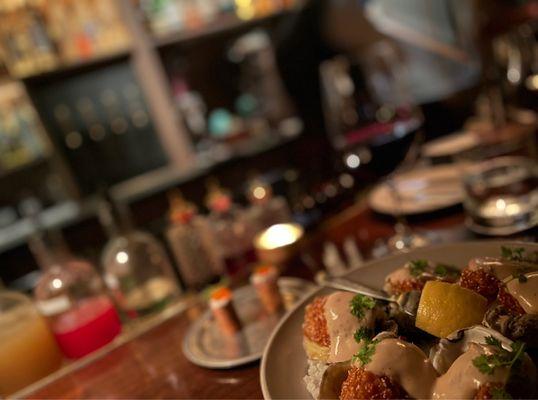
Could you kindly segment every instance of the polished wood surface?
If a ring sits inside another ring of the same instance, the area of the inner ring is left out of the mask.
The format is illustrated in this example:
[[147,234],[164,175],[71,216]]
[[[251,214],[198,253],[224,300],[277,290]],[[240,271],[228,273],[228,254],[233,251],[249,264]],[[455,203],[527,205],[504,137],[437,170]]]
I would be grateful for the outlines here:
[[[256,399],[263,398],[259,382],[259,363],[229,370],[211,370],[198,367],[190,363],[182,353],[182,340],[191,320],[198,315],[191,309],[172,318],[114,350],[83,368],[71,373],[32,393],[28,398],[201,398]],[[368,255],[380,238],[385,238],[392,234],[392,221],[381,218],[372,212],[363,204],[358,204],[324,223],[309,239],[310,248],[320,248],[319,244],[329,240],[340,243],[346,238],[351,236],[356,238],[363,253]],[[464,216],[459,208],[436,216],[415,221],[413,226],[426,232],[438,231],[446,234],[446,241],[468,237],[469,233],[463,227]],[[290,269],[289,273],[293,275],[308,275],[307,267]]]

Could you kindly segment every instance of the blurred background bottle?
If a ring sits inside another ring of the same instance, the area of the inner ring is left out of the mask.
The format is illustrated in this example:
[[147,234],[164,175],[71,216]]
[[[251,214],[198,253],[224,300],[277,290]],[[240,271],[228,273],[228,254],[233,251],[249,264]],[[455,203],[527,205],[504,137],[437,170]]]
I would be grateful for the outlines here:
[[43,272],[35,288],[34,293],[36,304],[39,310],[47,319],[62,352],[69,358],[80,358],[102,347],[113,340],[122,331],[121,323],[114,305],[107,292],[100,277],[90,262],[75,257],[69,253],[61,237],[53,232],[37,232],[30,240],[30,247]]
[[133,229],[127,210],[115,204],[109,199],[103,199],[100,204],[99,215],[101,223],[106,230],[110,238],[102,253],[102,263],[104,270],[104,279],[121,310],[130,318],[137,318],[160,311],[173,301],[178,296],[179,291],[170,261],[162,245],[151,234]]
[[290,222],[292,219],[290,210],[285,198],[278,196],[273,198],[273,193],[271,185],[259,178],[255,178],[250,181],[248,185],[247,195],[250,205],[248,213],[250,219],[258,231],[260,231],[272,225],[281,223]]
[[225,274],[234,280],[239,281],[248,276],[248,265],[257,260],[253,246],[253,238],[256,233],[256,227],[249,224],[248,216],[245,210],[234,204],[230,194],[219,186],[216,182],[210,182],[208,189],[208,193],[206,203],[210,213],[204,222],[204,234],[209,235],[210,239],[203,239],[208,242],[212,242],[217,252],[225,267]]
[[201,289],[208,284],[215,283],[222,272],[223,268],[215,251],[215,246],[211,243],[204,243],[204,238],[200,229],[200,217],[197,213],[197,209],[195,205],[185,200],[178,191],[169,193],[170,203],[170,212],[169,214],[170,224],[166,232],[167,240],[176,260],[183,283],[189,288],[196,289]]

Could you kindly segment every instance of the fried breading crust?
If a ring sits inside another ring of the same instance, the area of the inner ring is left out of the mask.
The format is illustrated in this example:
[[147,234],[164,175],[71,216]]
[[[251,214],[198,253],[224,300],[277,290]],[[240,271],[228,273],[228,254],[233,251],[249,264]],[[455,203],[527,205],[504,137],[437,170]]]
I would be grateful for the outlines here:
[[415,290],[420,291],[424,288],[425,282],[417,279],[409,279],[404,281],[390,282],[390,286],[389,293],[393,295],[397,295]]
[[303,334],[311,341],[321,346],[330,347],[330,339],[327,326],[327,322],[324,313],[324,306],[328,297],[324,296],[315,298],[306,308],[305,313],[303,327]]

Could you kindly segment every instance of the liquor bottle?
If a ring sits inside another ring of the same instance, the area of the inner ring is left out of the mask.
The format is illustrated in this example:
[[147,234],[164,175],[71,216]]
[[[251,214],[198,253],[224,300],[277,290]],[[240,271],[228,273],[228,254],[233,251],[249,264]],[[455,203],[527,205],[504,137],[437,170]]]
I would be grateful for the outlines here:
[[121,332],[122,326],[116,309],[100,277],[90,262],[77,258],[70,254],[61,240],[54,236],[52,232],[39,232],[30,239],[30,247],[35,256],[37,261],[43,272],[34,290],[36,305],[41,314],[46,317],[56,340],[64,355],[69,358],[80,358],[102,347],[110,342]]
[[166,236],[170,247],[174,255],[182,280],[187,287],[194,289],[201,289],[207,285],[216,282],[223,269],[222,265],[215,250],[214,243],[204,243],[204,237],[200,227],[201,217],[197,215],[197,209],[195,205],[185,200],[179,192],[171,192],[169,196],[171,205],[169,217],[170,224],[166,232]]
[[39,313],[28,297],[19,293],[0,289],[0,397],[6,398],[17,391],[57,370],[62,364],[63,357],[45,320]]
[[211,237],[217,252],[225,267],[225,274],[235,281],[240,281],[247,277],[249,273],[248,269],[250,264],[256,261],[256,257],[253,245],[253,238],[256,233],[256,227],[250,224],[246,212],[232,202],[230,194],[215,183],[213,182],[209,184],[209,192],[206,201],[207,208],[211,211],[205,221],[206,231],[210,230]]
[[256,226],[258,230],[262,230],[272,225],[282,223],[290,222],[292,219],[289,207],[285,199],[279,196],[273,198],[273,192],[270,184],[259,178],[255,178],[249,182],[247,193],[247,197],[251,205],[248,211],[249,220]]
[[161,311],[178,297],[179,291],[169,259],[164,249],[157,239],[148,233],[133,229],[127,210],[114,204],[112,201],[103,199],[99,209],[99,217],[110,238],[102,253],[102,262],[105,282],[113,295],[119,307],[129,318],[134,319]]

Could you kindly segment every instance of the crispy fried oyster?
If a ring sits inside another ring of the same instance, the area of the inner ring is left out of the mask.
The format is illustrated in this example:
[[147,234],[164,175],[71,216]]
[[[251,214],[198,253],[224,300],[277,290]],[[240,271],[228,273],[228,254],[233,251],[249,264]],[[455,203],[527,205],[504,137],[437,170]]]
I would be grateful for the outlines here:
[[308,339],[321,346],[330,346],[330,339],[327,327],[327,322],[324,315],[324,307],[327,297],[316,297],[306,308],[303,326],[303,333]]
[[387,376],[378,376],[362,368],[353,367],[348,371],[348,375],[343,383],[340,395],[340,400],[367,399],[404,399],[409,397],[403,388],[397,383]]

